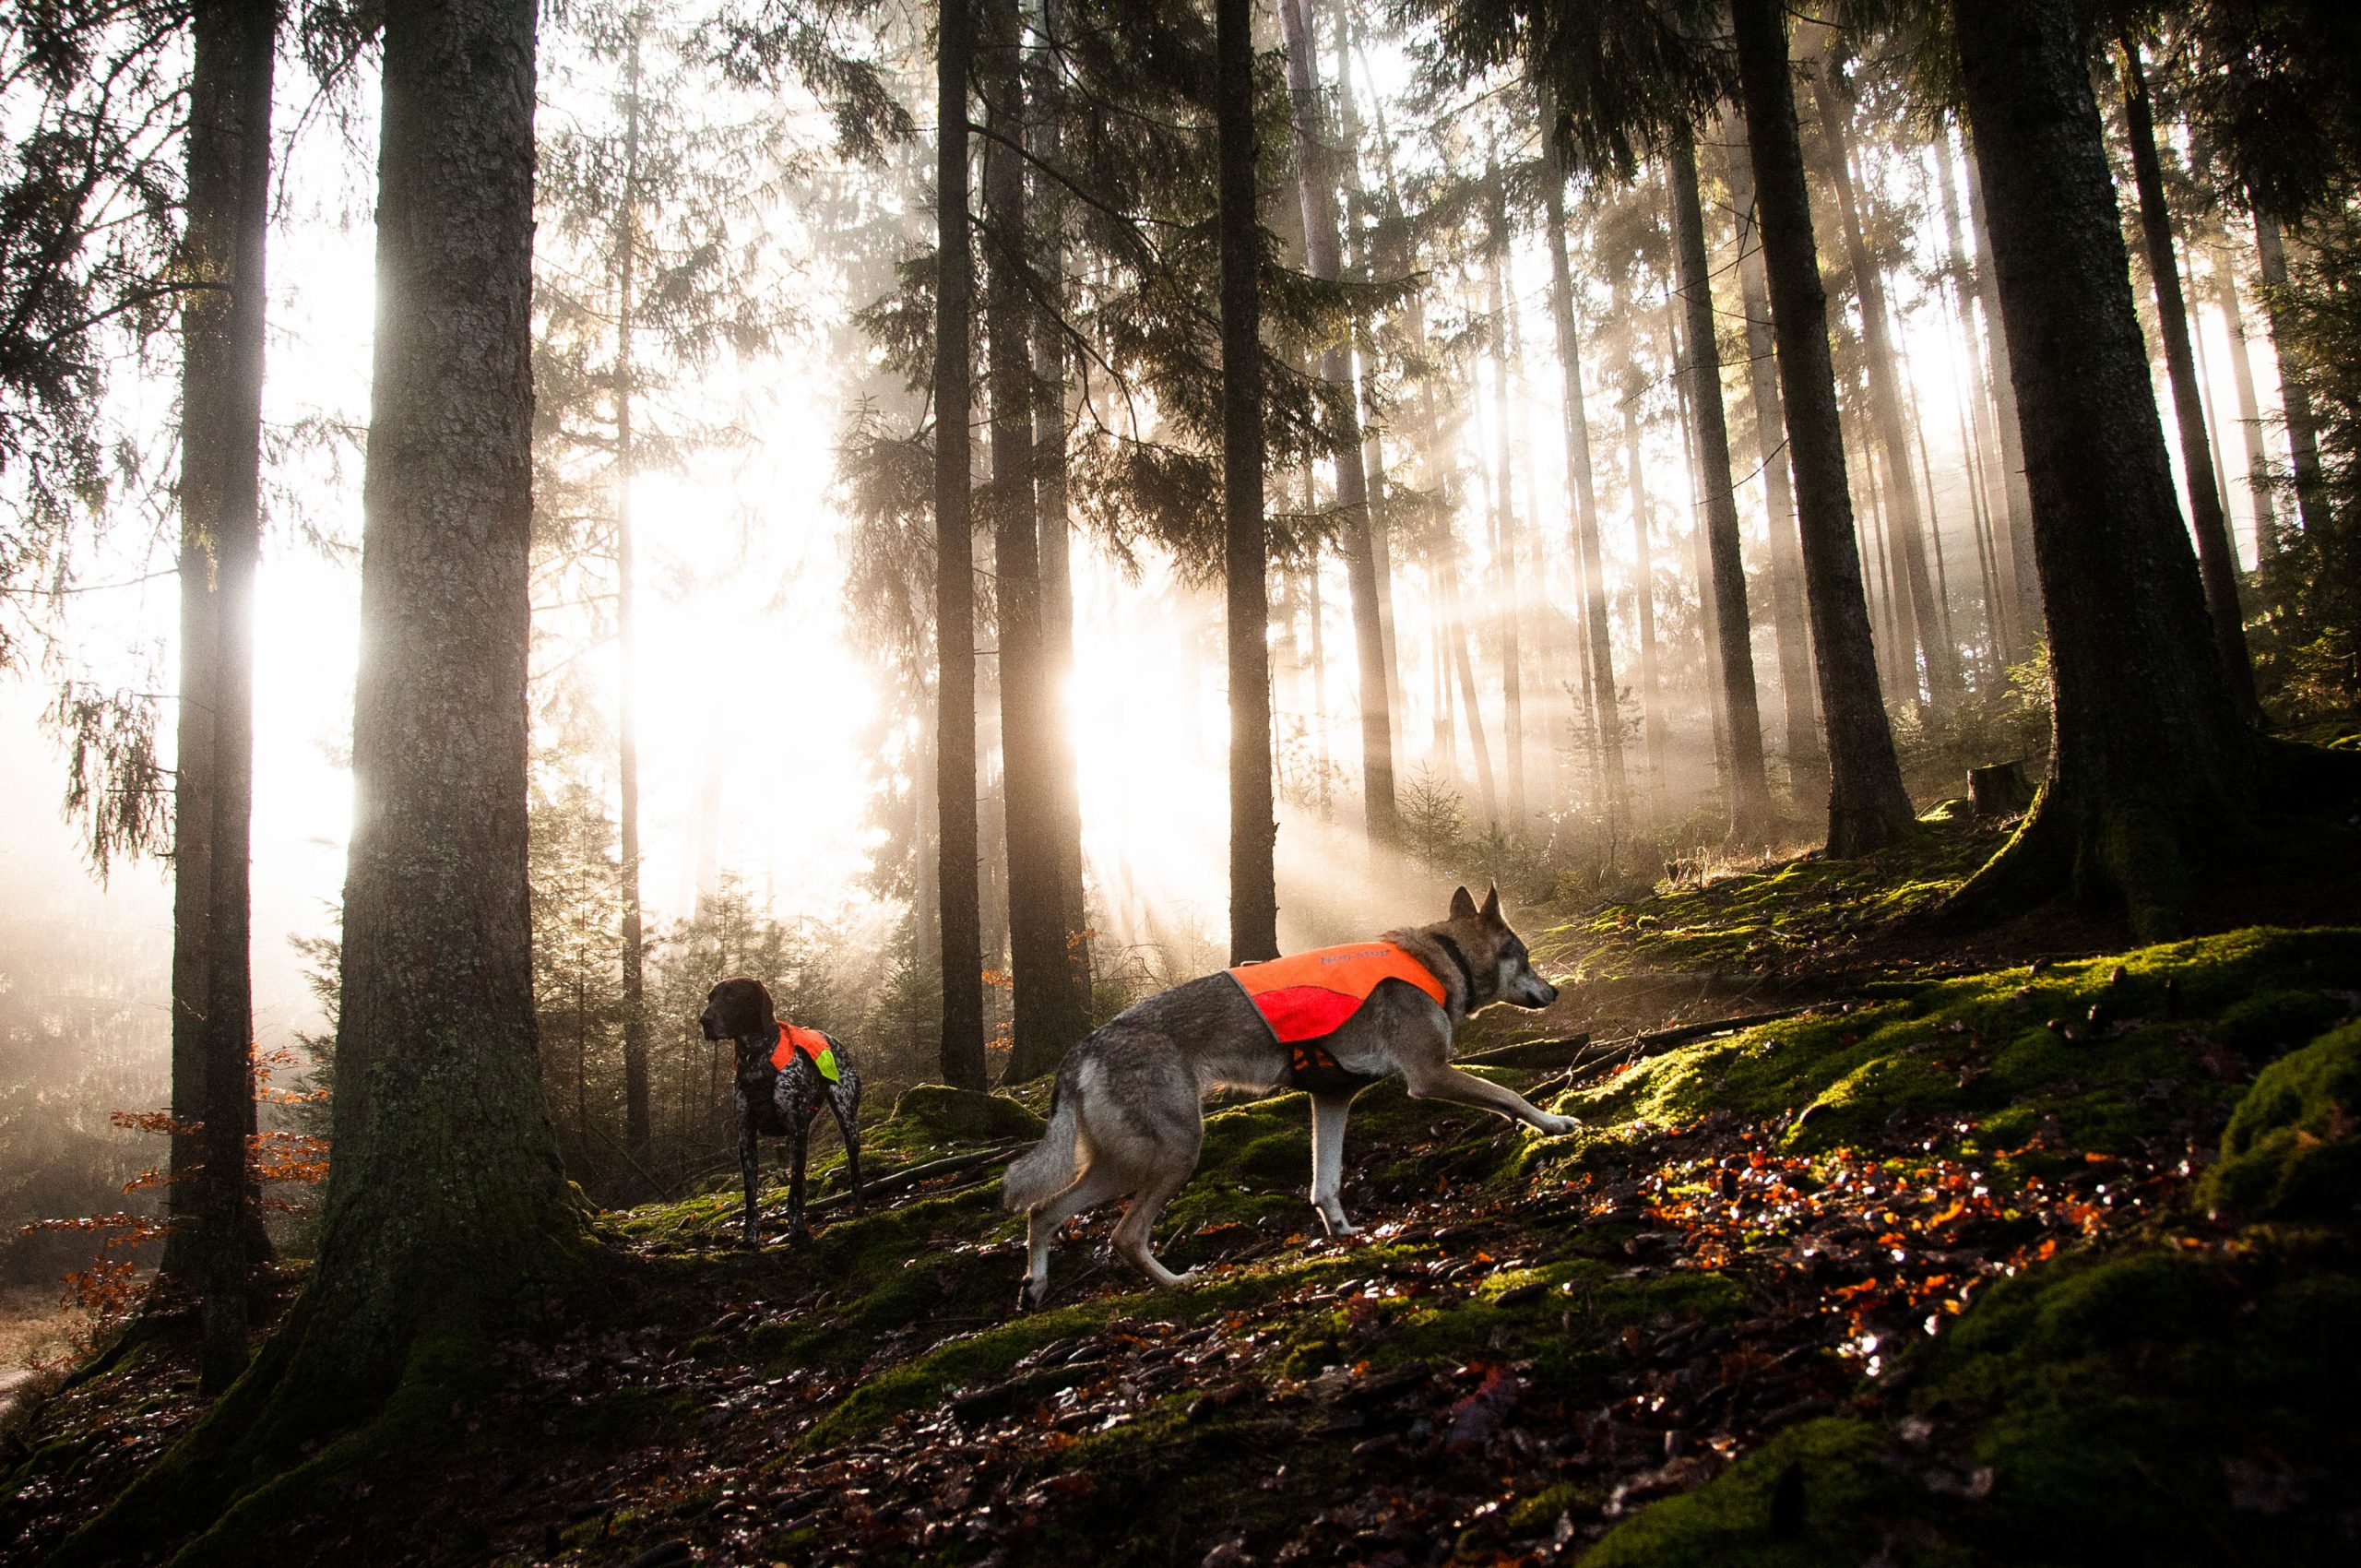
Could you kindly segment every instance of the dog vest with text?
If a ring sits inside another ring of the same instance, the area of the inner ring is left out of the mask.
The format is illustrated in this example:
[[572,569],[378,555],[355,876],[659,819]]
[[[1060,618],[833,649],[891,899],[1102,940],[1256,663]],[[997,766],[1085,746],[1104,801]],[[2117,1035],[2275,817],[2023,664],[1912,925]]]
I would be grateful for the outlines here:
[[839,1070],[830,1039],[819,1031],[781,1021],[778,1026],[778,1040],[771,1057],[771,1063],[776,1070],[784,1070],[798,1051],[807,1057],[825,1079],[832,1083],[840,1081]]
[[1362,1085],[1374,1080],[1344,1070],[1328,1051],[1312,1043],[1344,1027],[1384,980],[1399,980],[1415,986],[1441,1004],[1448,1005],[1445,987],[1427,967],[1396,943],[1378,942],[1322,948],[1227,970],[1263,1016],[1277,1042],[1290,1047],[1290,1076],[1297,1087],[1315,1091]]

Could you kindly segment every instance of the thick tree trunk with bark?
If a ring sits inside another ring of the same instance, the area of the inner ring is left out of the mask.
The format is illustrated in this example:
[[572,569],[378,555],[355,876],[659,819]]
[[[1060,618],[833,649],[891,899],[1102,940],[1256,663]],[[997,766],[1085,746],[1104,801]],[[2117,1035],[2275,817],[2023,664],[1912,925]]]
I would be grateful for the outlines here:
[[[1802,575],[1801,553],[1785,434],[1750,152],[1738,140],[1728,149],[1726,172],[1738,232],[1738,269],[1759,457],[1764,481],[1771,556],[1774,622],[1779,657],[1785,738],[1791,783],[1798,806],[1816,807],[1825,802],[1828,763],[1821,742]],[[1737,116],[1726,114],[1724,123],[1732,138],[1742,138],[1743,129]]]
[[2233,700],[2244,719],[2254,719],[2260,714],[2239,601],[2236,562],[2216,475],[2213,444],[2202,399],[2170,217],[2163,187],[2150,95],[2136,44],[2122,45],[2125,110],[2142,231],[2171,385],[2197,552],[2214,644]]
[[1565,170],[1553,136],[1544,132],[1541,148],[1553,327],[1563,382],[1566,451],[1577,566],[1583,587],[1587,687],[1605,808],[1611,821],[1620,822],[1629,815],[1629,787],[1622,750],[1587,416],[1566,236]]
[[2277,350],[2286,334],[2288,324],[2282,296],[2288,284],[2284,243],[2278,220],[2259,211],[2255,214],[2258,257],[2276,364],[2280,373],[2283,415],[2289,437],[2292,469],[2300,523],[2307,533],[2325,538],[2331,523],[2327,492],[2318,450],[2317,420],[2308,390],[2301,375]]
[[[1934,707],[1946,707],[1956,702],[1960,687],[1957,652],[1945,641],[1928,569],[1924,521],[1920,515],[1907,422],[1902,402],[1904,377],[1892,344],[1883,275],[1866,243],[1851,165],[1850,106],[1833,69],[1824,65],[1818,77],[1820,107],[1841,224],[1861,309],[1869,402],[1888,474],[1887,512],[1916,641],[1924,658],[1927,691]],[[1912,650],[1905,645],[1895,649],[1896,663],[1909,673],[1904,688],[1915,699],[1919,688]]]
[[937,659],[936,790],[943,1013],[938,1069],[950,1086],[979,1090],[987,1087],[982,1005],[982,944],[979,856],[971,445],[973,272],[968,204],[967,89],[974,30],[969,0],[941,0],[937,82],[937,159],[938,267],[933,398],[936,419],[934,492],[936,561],[935,604]]
[[175,807],[173,1005],[174,1117],[166,1273],[202,1291],[202,1386],[210,1393],[226,1386],[247,1363],[249,1264],[268,1252],[252,1200],[246,1139],[254,1126],[249,874],[253,772],[254,592],[259,549],[260,410],[264,374],[271,94],[279,10],[273,0],[210,0],[195,7],[189,104],[187,271],[199,283],[184,306],[182,471],[182,686]]
[[2241,721],[2213,637],[2200,576],[2181,519],[2151,383],[2082,32],[2072,0],[1980,0],[1954,10],[1966,104],[1991,216],[1990,240],[2024,433],[2036,553],[2050,643],[2055,743],[2050,778],[2027,822],[2008,848],[1962,891],[1955,907],[1972,913],[2065,885],[2121,897],[2143,938],[2168,934],[2179,926],[2192,861],[2248,843],[2265,769],[2258,741]]
[[535,1021],[527,856],[533,204],[534,8],[528,0],[397,0],[385,8],[377,267],[379,310],[364,488],[362,646],[354,709],[355,814],[345,896],[333,1141],[318,1258],[299,1301],[261,1357],[166,1460],[149,1469],[74,1547],[85,1558],[148,1553],[184,1527],[219,1517],[247,1491],[295,1466],[321,1441],[385,1411],[381,1442],[441,1440],[455,1396],[504,1324],[573,1274],[590,1239],[560,1163],[543,1097]]
[[1231,733],[1229,742],[1231,963],[1250,962],[1276,956],[1276,905],[1268,653],[1267,536],[1264,516],[1264,389],[1258,272],[1261,246],[1257,203],[1251,0],[1216,0],[1216,113],[1224,434],[1223,464],[1228,665]]
[[[1364,811],[1372,845],[1392,845],[1399,837],[1383,627],[1354,368],[1348,345],[1336,341],[1322,350],[1321,375],[1332,385],[1346,389],[1348,423],[1335,457],[1337,505],[1344,517],[1345,552],[1352,605],[1361,717]],[[1309,272],[1317,279],[1334,282],[1342,277],[1338,183],[1321,111],[1316,53],[1302,0],[1278,0],[1292,103],[1292,127]]]
[[1669,151],[1672,212],[1686,321],[1688,372],[1701,476],[1724,716],[1730,744],[1733,835],[1743,841],[1758,840],[1767,829],[1770,806],[1752,659],[1750,624],[1722,393],[1721,370],[1693,142],[1687,125],[1677,128]]
[[1008,1082],[1024,1082],[1054,1071],[1068,1049],[1088,1032],[1088,1005],[1070,957],[1059,826],[1055,700],[1044,647],[1034,453],[1036,440],[1031,328],[1035,307],[1026,258],[1034,239],[1026,223],[1021,30],[1016,0],[989,0],[979,52],[987,134],[982,164],[990,251],[985,292],[992,475],[987,495],[993,527],[1011,964],[1014,988]]
[[1753,158],[1802,545],[1804,571],[1831,772],[1829,849],[1835,855],[1855,855],[1882,847],[1908,830],[1914,820],[1881,701],[1857,554],[1830,350],[1825,297],[1818,267],[1795,105],[1784,10],[1773,0],[1732,0],[1742,104]]

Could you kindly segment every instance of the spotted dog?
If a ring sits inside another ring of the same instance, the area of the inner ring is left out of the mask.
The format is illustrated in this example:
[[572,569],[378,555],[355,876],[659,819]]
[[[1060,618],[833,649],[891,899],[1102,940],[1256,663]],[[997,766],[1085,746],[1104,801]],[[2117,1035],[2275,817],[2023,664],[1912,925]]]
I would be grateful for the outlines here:
[[855,1213],[862,1212],[858,1121],[860,1077],[843,1044],[832,1037],[777,1020],[768,989],[752,978],[737,977],[719,981],[710,992],[699,1021],[706,1039],[730,1040],[735,1048],[735,1094],[744,1197],[742,1242],[750,1249],[759,1247],[757,1211],[757,1140],[765,1135],[791,1139],[789,1241],[809,1241],[805,1219],[805,1171],[810,1125],[823,1104],[830,1111],[842,1134]]

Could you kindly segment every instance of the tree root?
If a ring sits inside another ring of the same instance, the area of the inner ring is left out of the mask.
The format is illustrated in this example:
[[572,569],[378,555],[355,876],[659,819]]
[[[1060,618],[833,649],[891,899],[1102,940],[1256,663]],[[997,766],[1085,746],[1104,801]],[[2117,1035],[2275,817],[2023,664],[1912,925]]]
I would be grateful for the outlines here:
[[2349,837],[2361,822],[2361,756],[2257,735],[2249,756],[2252,788],[2246,799],[2173,800],[2140,789],[2100,801],[2046,781],[2011,840],[1937,909],[1936,921],[1952,930],[1992,923],[2069,894],[2085,903],[2116,903],[2124,909],[2135,938],[2146,943],[2183,935],[2195,871],[2263,854],[2292,832]]
[[357,1348],[350,1315],[308,1290],[246,1372],[196,1424],[50,1560],[51,1568],[153,1558],[165,1548],[175,1568],[208,1568],[250,1562],[255,1536],[281,1521],[317,1515],[326,1491],[384,1453],[441,1442],[455,1419],[455,1406],[483,1390],[490,1375],[493,1335],[485,1326],[489,1303],[463,1288],[413,1295],[402,1341]]

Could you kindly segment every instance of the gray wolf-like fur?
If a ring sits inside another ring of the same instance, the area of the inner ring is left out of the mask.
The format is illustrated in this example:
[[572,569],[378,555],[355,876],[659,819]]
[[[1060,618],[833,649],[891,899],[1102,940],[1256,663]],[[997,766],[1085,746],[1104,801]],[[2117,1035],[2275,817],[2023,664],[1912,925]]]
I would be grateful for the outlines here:
[[758,1136],[782,1136],[790,1139],[789,1241],[798,1243],[810,1239],[804,1219],[806,1163],[810,1125],[824,1103],[833,1115],[843,1137],[855,1213],[864,1206],[860,1171],[858,1116],[860,1080],[843,1041],[828,1034],[840,1077],[831,1084],[800,1051],[793,1053],[784,1070],[771,1065],[779,1035],[772,997],[759,981],[741,976],[719,981],[710,992],[699,1021],[706,1039],[733,1041],[736,1056],[734,1102],[740,1126],[740,1151],[744,1196],[742,1241],[750,1249],[759,1246],[756,1201]]
[[[1050,1241],[1065,1219],[1111,1198],[1132,1198],[1111,1238],[1116,1253],[1159,1285],[1181,1281],[1150,1253],[1149,1237],[1157,1218],[1194,1170],[1203,1139],[1202,1097],[1218,1085],[1261,1090],[1288,1087],[1290,1057],[1240,987],[1225,972],[1198,979],[1136,1004],[1074,1048],[1059,1070],[1047,1136],[1005,1171],[1003,1206],[1029,1216],[1029,1262],[1019,1306],[1038,1306],[1046,1294]],[[1451,1066],[1447,1051],[1461,1020],[1495,1001],[1537,1009],[1556,1001],[1558,990],[1533,971],[1525,944],[1502,920],[1496,888],[1480,908],[1462,886],[1443,921],[1386,932],[1435,975],[1447,992],[1444,1004],[1404,980],[1385,980],[1345,1025],[1320,1041],[1346,1071],[1372,1077],[1398,1073],[1411,1096],[1470,1105],[1559,1135],[1576,1126],[1574,1120],[1537,1109],[1515,1092]],[[1344,1131],[1352,1090],[1312,1093],[1312,1202],[1331,1236],[1355,1232],[1339,1202]]]

